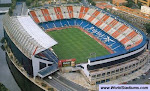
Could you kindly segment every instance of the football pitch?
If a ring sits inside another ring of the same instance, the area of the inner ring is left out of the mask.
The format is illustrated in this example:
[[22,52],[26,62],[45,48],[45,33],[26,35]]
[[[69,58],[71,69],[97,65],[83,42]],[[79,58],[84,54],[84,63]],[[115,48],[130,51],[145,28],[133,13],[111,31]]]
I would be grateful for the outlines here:
[[[87,59],[93,57],[101,56],[111,54],[108,51],[95,40],[80,30],[81,29],[75,28],[66,28],[68,29],[56,30],[48,32],[48,36],[49,35],[55,39],[58,43],[58,44],[52,47],[57,56],[58,56],[59,60],[64,59],[70,59],[75,58],[76,60],[77,65],[79,63],[84,63],[88,61]],[[91,55],[92,54],[94,55]]]

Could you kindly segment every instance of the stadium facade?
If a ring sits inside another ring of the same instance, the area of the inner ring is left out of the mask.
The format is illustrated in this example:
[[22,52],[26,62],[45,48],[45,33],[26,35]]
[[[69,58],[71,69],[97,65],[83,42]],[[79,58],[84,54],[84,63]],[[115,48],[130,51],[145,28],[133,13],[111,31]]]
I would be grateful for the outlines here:
[[112,54],[99,57],[89,58],[87,63],[77,64],[76,67],[80,68],[81,73],[82,73],[90,84],[97,84],[106,82],[111,81],[120,77],[129,75],[142,68],[146,64],[148,63],[148,55],[149,53],[147,49],[148,43],[146,36],[143,32],[121,19],[101,9],[95,7],[89,6],[91,7],[87,7],[80,5],[64,5],[60,6],[57,6],[41,8],[29,9],[29,15],[23,16],[11,16],[11,17],[7,14],[5,15],[3,20],[4,28],[4,33],[7,44],[12,51],[15,56],[23,66],[26,71],[30,75],[34,77],[38,76],[43,78],[54,72],[58,70],[58,62],[59,58],[57,56],[51,48],[55,45],[59,43],[45,33],[47,31],[58,28],[71,26],[74,27],[78,27],[83,29],[94,36],[97,39],[102,42],[100,43]]

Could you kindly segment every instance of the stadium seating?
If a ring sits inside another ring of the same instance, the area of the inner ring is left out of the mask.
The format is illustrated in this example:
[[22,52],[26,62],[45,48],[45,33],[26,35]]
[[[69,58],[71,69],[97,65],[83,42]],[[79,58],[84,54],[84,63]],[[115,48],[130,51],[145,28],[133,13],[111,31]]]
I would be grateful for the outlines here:
[[55,26],[58,27],[62,27],[62,24],[60,22],[62,21],[57,20],[55,21],[54,22]]
[[49,13],[52,20],[57,20],[57,18],[55,14],[55,12],[53,8],[48,8],[50,9],[47,9]]
[[[57,27],[74,26],[79,26],[86,30],[90,33],[92,34],[104,43],[113,50],[115,51],[113,52],[117,52],[121,49],[123,50],[127,49],[132,48],[137,45],[140,44],[142,40],[142,36],[123,22],[122,23],[121,19],[116,18],[110,14],[102,11],[103,10],[91,8],[83,6],[62,6],[60,7],[53,7],[46,9],[40,9],[32,11],[30,11],[30,13],[35,22],[37,23],[45,29],[49,29]],[[104,36],[100,38],[100,34]],[[48,22],[46,23],[43,22]],[[114,43],[111,43],[112,42]]]
[[35,12],[34,11],[30,11],[30,13],[32,17],[36,23],[40,23],[40,22]]
[[67,19],[63,19],[62,21],[61,19],[61,22],[63,26],[63,27],[68,26],[69,26],[69,21],[68,23]]
[[68,13],[69,11],[68,12],[67,7],[61,7],[61,10],[64,18],[62,19],[69,19],[70,18]]
[[47,24],[49,28],[55,28],[55,24],[54,26],[53,22],[48,22]]
[[41,9],[41,11],[46,21],[51,21],[51,18],[49,13],[47,9]]
[[68,13],[70,18],[73,18],[74,17],[73,12],[73,7],[71,6],[67,6]]
[[40,22],[46,22],[46,21],[41,11],[42,10],[36,10],[35,12],[37,16],[40,16],[38,18]]
[[63,19],[62,11],[61,11],[60,7],[54,7],[55,14],[58,20],[59,19]]

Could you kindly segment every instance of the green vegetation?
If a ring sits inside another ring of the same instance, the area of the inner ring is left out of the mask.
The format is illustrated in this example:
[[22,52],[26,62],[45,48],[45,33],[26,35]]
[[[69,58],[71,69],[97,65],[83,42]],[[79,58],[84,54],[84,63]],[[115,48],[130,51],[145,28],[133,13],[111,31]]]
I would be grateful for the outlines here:
[[0,91],[9,91],[4,85],[0,83]]
[[[48,32],[49,35],[55,39],[58,43],[57,45],[53,46],[54,51],[57,55],[59,58],[60,59],[67,59],[76,58],[76,63],[82,63],[87,62],[87,59],[91,57],[101,56],[109,54],[109,52],[102,46],[96,41],[80,30],[76,28],[68,28],[66,29],[65,29],[53,31]],[[97,54],[95,55],[91,55],[90,57],[90,54]]]
[[48,88],[48,91],[54,91],[54,89],[52,88]]
[[134,4],[133,0],[127,0],[127,4],[126,2],[125,6],[131,8]]
[[44,87],[48,86],[44,83],[42,83],[40,84]]
[[30,6],[33,1],[34,0],[26,0],[26,5],[29,6]]
[[8,12],[10,16],[12,15],[14,8],[15,10],[16,2],[19,0],[12,0],[12,3],[9,9],[9,12]]
[[78,4],[79,2],[80,1],[76,1],[74,2],[68,1],[67,4]]
[[[2,44],[5,42],[5,38],[3,37],[0,41]],[[5,49],[3,45],[1,45],[1,48],[4,52],[5,50]]]
[[144,25],[147,33],[150,34],[150,23],[148,23]]
[[0,41],[2,43],[6,42],[5,41],[5,38],[3,37]]
[[6,4],[8,3],[4,4],[0,4],[0,7],[10,7],[11,5],[11,3]]
[[26,0],[26,5],[29,7],[39,7],[43,5],[39,4],[39,1],[42,1],[43,4],[46,0]]
[[139,9],[141,9],[142,3],[140,2],[137,3]]
[[97,4],[92,0],[87,0],[90,4],[91,2],[91,5],[95,6]]
[[91,3],[94,7],[96,4],[95,2],[91,2]]
[[1,45],[1,48],[4,52],[5,50],[5,49],[3,45]]
[[145,82],[145,84],[149,84],[149,82]]

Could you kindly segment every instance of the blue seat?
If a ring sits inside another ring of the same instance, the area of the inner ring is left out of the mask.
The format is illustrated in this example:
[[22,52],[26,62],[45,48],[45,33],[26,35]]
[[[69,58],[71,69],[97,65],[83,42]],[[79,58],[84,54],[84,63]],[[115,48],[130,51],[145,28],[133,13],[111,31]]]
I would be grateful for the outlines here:
[[58,27],[62,27],[61,22],[60,24],[60,20],[55,20],[57,21],[54,21],[55,26]]
[[44,29],[48,29],[47,24],[48,23],[40,23],[39,25],[43,27]]
[[74,26],[75,24],[75,20],[73,19],[67,19],[67,21],[68,21],[70,26]]
[[50,28],[54,28],[53,20],[51,23],[51,21],[47,23],[48,27]]
[[82,20],[80,19],[76,19],[76,25],[80,25],[82,22]]
[[64,28],[64,26],[69,26],[69,24],[66,19],[62,20],[61,21],[61,22]]

